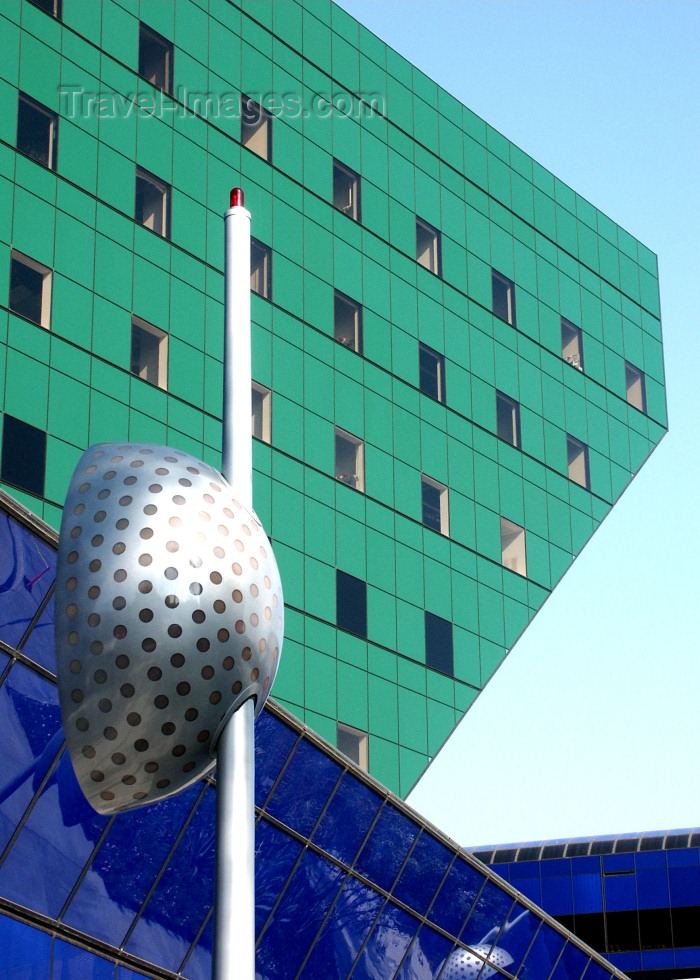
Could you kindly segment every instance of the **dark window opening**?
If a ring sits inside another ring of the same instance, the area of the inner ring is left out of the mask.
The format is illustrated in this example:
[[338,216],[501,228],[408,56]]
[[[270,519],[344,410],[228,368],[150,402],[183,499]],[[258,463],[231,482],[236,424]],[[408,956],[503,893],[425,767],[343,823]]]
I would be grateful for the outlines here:
[[449,536],[448,490],[446,486],[423,474],[421,478],[422,500],[422,524],[444,535]]
[[367,605],[366,582],[340,570],[336,570],[336,622],[338,627],[363,638],[367,638]]
[[354,220],[359,222],[361,218],[360,176],[337,160],[333,160],[333,206]]
[[272,254],[270,247],[251,237],[251,276],[250,283],[252,292],[268,300],[272,300],[272,281],[271,276]]
[[646,400],[645,377],[644,372],[634,366],[630,362],[625,362],[626,397],[628,403],[642,412],[646,413]]
[[561,334],[562,358],[568,363],[582,372],[584,370],[583,347],[583,335],[581,329],[562,317],[561,319]]
[[453,637],[452,623],[425,610],[425,643],[426,665],[430,668],[449,676],[454,676]]
[[445,364],[445,357],[423,343],[419,343],[419,386],[421,391],[438,401],[442,403],[446,403]]
[[29,0],[33,5],[44,11],[48,14],[60,20],[62,15],[62,0]]
[[170,185],[156,177],[147,171],[137,166],[136,171],[135,196],[135,220],[164,238],[169,238],[170,232]]
[[497,421],[497,435],[502,440],[517,448],[521,447],[520,410],[518,401],[497,390],[496,395]]
[[492,293],[493,313],[502,320],[513,326],[516,326],[515,295],[515,283],[495,270],[492,270]]
[[9,307],[13,312],[40,326],[48,328],[50,323],[51,271],[27,256],[13,250],[11,256]]
[[416,216],[416,259],[418,264],[437,275],[441,276],[441,236],[438,230]]
[[[568,475],[569,479],[586,489],[590,489],[589,451],[587,446],[572,436],[567,434],[567,459]],[[633,849],[636,850],[636,841],[635,839]]]
[[10,415],[5,415],[3,421],[2,444],[2,460],[0,470],[0,479],[4,482],[41,498],[44,494],[46,459],[46,432],[39,429]]
[[167,389],[167,368],[168,346],[167,334],[162,330],[133,316],[132,322],[131,357],[131,373],[140,378],[164,390]]
[[362,330],[362,305],[335,289],[334,296],[334,336],[336,341],[353,351],[362,354],[363,345]]
[[360,730],[341,722],[337,722],[337,746],[340,751],[363,770],[368,772],[368,733]]
[[173,76],[173,44],[164,37],[142,23],[139,23],[139,59],[138,74],[157,88],[172,94]]
[[22,92],[18,97],[17,136],[17,149],[41,165],[55,171],[57,164],[57,142],[58,120],[57,115]]

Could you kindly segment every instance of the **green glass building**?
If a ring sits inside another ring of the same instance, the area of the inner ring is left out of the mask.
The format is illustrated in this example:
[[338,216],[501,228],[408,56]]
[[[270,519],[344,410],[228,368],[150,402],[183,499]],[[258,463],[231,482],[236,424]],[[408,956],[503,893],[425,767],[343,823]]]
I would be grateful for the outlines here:
[[405,796],[667,429],[656,256],[340,9],[328,2],[200,0],[6,0],[0,6],[0,171],[2,431],[0,485],[55,527],[74,464],[89,444],[124,439],[169,444],[220,466],[223,332],[223,215],[233,186],[243,186],[252,218],[254,492],[256,509],[274,544],[285,588],[287,636],[273,697],[397,793]]

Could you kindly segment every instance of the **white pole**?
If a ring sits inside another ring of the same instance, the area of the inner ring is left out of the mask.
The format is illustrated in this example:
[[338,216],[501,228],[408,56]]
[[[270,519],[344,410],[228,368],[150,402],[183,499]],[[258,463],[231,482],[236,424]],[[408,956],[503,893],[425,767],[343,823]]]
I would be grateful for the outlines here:
[[[222,732],[217,747],[217,808],[213,980],[255,980],[254,769],[254,703],[250,698],[234,714]],[[231,206],[225,215],[225,314],[222,473],[246,507],[252,508],[251,369],[250,312],[250,214],[243,205],[243,191],[236,187],[231,193]]]

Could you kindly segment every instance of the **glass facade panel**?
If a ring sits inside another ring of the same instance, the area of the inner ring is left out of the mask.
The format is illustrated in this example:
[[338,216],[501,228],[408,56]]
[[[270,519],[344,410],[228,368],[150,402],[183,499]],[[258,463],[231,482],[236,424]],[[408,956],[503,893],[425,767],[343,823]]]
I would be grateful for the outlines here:
[[465,921],[485,881],[484,875],[464,861],[458,858],[449,870],[443,883],[428,914],[430,920],[453,935],[458,936]]
[[346,773],[339,784],[313,837],[313,842],[335,857],[347,864],[351,864],[361,845],[381,805],[381,798],[349,773]]
[[423,915],[432,900],[452,860],[452,854],[429,834],[423,833],[418,839],[407,861],[395,886],[393,896]]
[[397,808],[387,803],[382,809],[369,837],[356,862],[355,869],[375,882],[382,888],[390,890],[418,831],[417,827],[406,820]]
[[10,646],[18,647],[33,618],[37,613],[53,581],[55,566],[55,552],[38,539],[26,528],[0,509],[0,638]]
[[266,812],[282,821],[292,829],[307,836],[310,834],[320,814],[342,773],[341,767],[329,759],[323,757],[322,753],[308,742],[302,741],[297,746],[274,792],[266,804]]

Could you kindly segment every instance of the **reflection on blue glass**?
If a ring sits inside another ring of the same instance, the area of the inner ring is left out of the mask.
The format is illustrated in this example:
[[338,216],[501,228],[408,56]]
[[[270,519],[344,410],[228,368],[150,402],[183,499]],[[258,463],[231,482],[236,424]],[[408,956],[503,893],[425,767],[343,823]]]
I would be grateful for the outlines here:
[[44,980],[51,975],[51,937],[46,933],[8,917],[0,915],[0,976],[5,980],[20,977],[24,980]]
[[429,919],[453,935],[458,936],[484,881],[484,875],[469,864],[458,857],[449,872],[428,914]]
[[424,926],[420,930],[413,942],[397,976],[397,980],[428,980],[437,976],[441,967],[451,952],[452,944],[442,936],[428,926]]
[[541,980],[548,977],[562,950],[565,943],[565,937],[543,922],[532,944],[526,955],[518,976],[519,980]]
[[351,864],[382,802],[381,798],[374,792],[349,773],[345,773],[333,796],[313,839],[315,844],[345,863]]
[[256,824],[255,841],[256,848],[255,859],[256,937],[259,935],[302,849],[301,844],[263,819]]
[[162,868],[189,813],[198,800],[203,787],[200,783],[189,787],[178,795],[151,806],[124,813],[115,817],[64,917],[65,923],[116,946],[120,946]]
[[56,939],[54,943],[54,957],[52,977],[56,980],[113,980],[115,967],[113,963],[86,950],[60,940]]
[[471,947],[492,945],[514,902],[513,898],[493,882],[487,881],[478,898],[467,921],[461,940]]
[[319,815],[342,772],[341,767],[309,742],[302,740],[298,744],[276,789],[266,806],[268,812],[299,833],[308,836],[313,828]]
[[355,879],[348,877],[316,943],[300,975],[300,980],[334,980],[348,976],[369,931],[375,921],[384,900],[380,895]]
[[418,922],[402,910],[388,902],[377,919],[352,975],[353,980],[378,980],[378,978],[393,978],[402,962],[410,943],[418,928]]
[[452,858],[452,853],[424,830],[418,839],[394,888],[394,896],[420,914],[424,914],[443,878]]
[[538,906],[542,906],[541,884],[539,877],[535,878],[520,878],[512,876],[508,879],[514,887]]
[[63,741],[60,714],[55,686],[18,663],[14,664],[0,690],[0,721],[2,725],[2,767],[0,771],[0,851],[4,848],[60,749]]
[[136,926],[125,948],[129,952],[176,972],[184,959],[201,928],[213,902],[215,789],[208,787]]
[[3,896],[51,917],[58,915],[90,856],[108,820],[91,809],[77,786],[68,754],[64,750],[56,769],[45,786],[0,868],[0,892]]
[[504,926],[496,940],[496,945],[507,952],[512,959],[508,968],[511,973],[516,973],[523,959],[541,922],[540,918],[517,902],[512,909]]
[[262,980],[286,980],[295,976],[323,923],[326,915],[345,877],[344,871],[312,852],[307,850],[289,882],[259,942],[256,952],[256,971]]
[[191,953],[182,971],[183,976],[188,980],[212,980],[214,917],[213,912],[209,918],[200,938]]
[[21,648],[23,654],[41,666],[55,673],[56,669],[55,662],[54,635],[54,615],[55,609],[54,596],[51,595],[37,622],[25,638]]
[[56,556],[53,549],[3,511],[0,511],[0,639],[11,646],[17,647],[54,580]]
[[360,853],[355,867],[358,871],[387,891],[391,890],[395,879],[418,832],[418,828],[413,822],[390,803],[386,803],[381,812],[367,842]]
[[584,969],[589,962],[589,958],[578,948],[569,943],[567,943],[551,977],[550,980],[580,980]]
[[255,802],[258,807],[263,806],[278,775],[298,737],[297,733],[265,709],[257,719],[255,726]]

